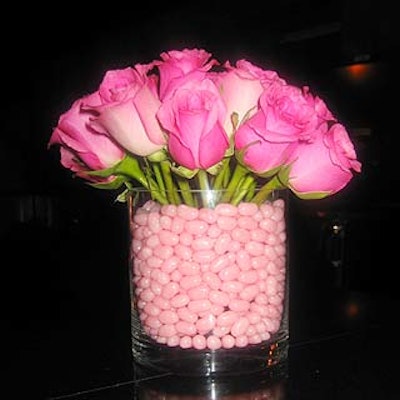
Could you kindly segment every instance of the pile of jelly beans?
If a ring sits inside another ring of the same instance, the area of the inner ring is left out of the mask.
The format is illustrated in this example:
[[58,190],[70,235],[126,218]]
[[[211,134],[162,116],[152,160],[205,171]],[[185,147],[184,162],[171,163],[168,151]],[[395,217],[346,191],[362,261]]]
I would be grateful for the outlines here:
[[131,226],[132,232],[131,255],[132,259],[134,294],[135,298],[133,303],[145,332],[150,338],[161,344],[201,350],[240,347],[262,343],[279,330],[284,304],[286,268],[286,235],[283,200],[279,199],[259,206],[247,201],[236,206],[226,203],[219,204],[214,208],[197,208],[186,205],[163,205],[150,201],[135,210]]

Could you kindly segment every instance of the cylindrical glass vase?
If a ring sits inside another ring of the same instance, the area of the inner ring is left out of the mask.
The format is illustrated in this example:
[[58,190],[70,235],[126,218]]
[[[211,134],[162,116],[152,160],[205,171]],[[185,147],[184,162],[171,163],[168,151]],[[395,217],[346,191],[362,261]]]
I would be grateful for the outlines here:
[[131,245],[130,250],[131,325],[133,361],[139,366],[160,373],[168,372],[176,375],[205,377],[249,374],[267,371],[280,373],[286,369],[289,335],[289,281],[288,244],[286,228],[287,206],[285,191],[273,191],[261,205],[244,199],[234,204],[224,201],[224,192],[219,190],[194,190],[181,196],[167,204],[157,202],[157,194],[144,189],[132,189],[128,197]]

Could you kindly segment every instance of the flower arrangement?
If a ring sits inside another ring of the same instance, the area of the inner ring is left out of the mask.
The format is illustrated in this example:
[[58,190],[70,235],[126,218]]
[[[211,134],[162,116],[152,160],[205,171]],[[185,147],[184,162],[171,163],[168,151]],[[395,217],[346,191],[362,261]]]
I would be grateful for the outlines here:
[[346,129],[335,117],[321,98],[312,94],[309,87],[297,87],[287,82],[275,71],[263,69],[242,58],[233,65],[230,61],[221,63],[205,50],[195,48],[163,52],[158,59],[148,63],[107,71],[97,91],[84,96],[73,103],[70,109],[61,115],[47,146],[59,145],[61,164],[96,189],[119,189],[118,200],[123,202],[129,189],[141,187],[151,190],[155,200],[162,204],[196,204],[190,193],[192,189],[221,189],[224,193],[220,201],[238,204],[242,199],[261,204],[272,190],[287,188],[301,199],[318,199],[335,194],[348,184],[356,172],[361,172],[361,165]]

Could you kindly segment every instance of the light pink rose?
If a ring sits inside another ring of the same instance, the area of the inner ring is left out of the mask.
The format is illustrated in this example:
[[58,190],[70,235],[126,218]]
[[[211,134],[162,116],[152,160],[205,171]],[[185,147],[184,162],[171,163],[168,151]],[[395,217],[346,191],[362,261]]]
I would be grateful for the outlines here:
[[189,80],[198,80],[204,78],[206,72],[210,70],[213,66],[219,64],[217,60],[211,58],[212,54],[202,49],[195,49],[174,50],[167,52],[163,52],[160,56],[163,61],[154,61],[154,63],[158,68],[160,76],[160,87],[159,89],[160,99],[163,100],[167,97],[178,87],[179,87]]
[[228,138],[222,126],[226,113],[224,104],[214,83],[208,79],[200,81],[189,81],[179,89],[175,91],[173,95],[164,101],[157,114],[160,122],[168,134],[168,149],[174,161],[183,166],[190,169],[206,169],[221,161],[229,145]]
[[156,113],[161,103],[157,95],[157,81],[154,75],[147,78],[146,74],[151,66],[136,65],[134,69],[129,67],[125,69],[108,71],[105,75],[99,89],[99,93],[104,103],[96,107],[88,107],[93,113],[90,123],[93,128],[110,136],[125,149],[135,155],[142,156],[148,156],[164,147],[166,139],[156,117]]
[[251,170],[257,173],[262,174],[280,167],[286,163],[291,153],[293,146],[291,141],[282,141],[280,142],[268,140],[268,135],[262,134],[265,124],[265,115],[260,111],[252,117],[245,123],[240,126],[235,135],[235,146],[236,150],[243,150],[243,162]]
[[94,106],[101,104],[101,100],[98,93],[94,93],[75,101],[69,110],[60,116],[57,126],[53,131],[49,141],[49,146],[60,145],[61,163],[65,168],[70,169],[78,175],[90,181],[110,181],[116,177],[112,177],[105,179],[90,177],[84,173],[88,171],[105,169],[113,166],[123,158],[125,154],[122,148],[107,136],[97,132],[90,128],[89,121],[91,117],[91,113],[82,109],[82,104]]
[[336,123],[327,130],[322,125],[319,134],[315,136],[313,141],[299,143],[295,150],[291,155],[288,185],[299,197],[305,196],[311,193],[324,193],[327,195],[331,195],[339,191],[346,186],[353,176],[353,172],[361,172],[361,164],[357,159],[353,144],[350,139],[343,125]]
[[227,133],[230,137],[233,132],[231,117],[234,112],[238,114],[239,123],[243,121],[244,117],[250,117],[257,112],[259,105],[259,97],[271,82],[278,81],[283,85],[285,81],[281,79],[275,71],[264,70],[245,60],[238,60],[235,68],[227,61],[224,65],[226,71],[211,73],[212,78],[216,83],[219,88],[227,108],[227,115],[224,126]]

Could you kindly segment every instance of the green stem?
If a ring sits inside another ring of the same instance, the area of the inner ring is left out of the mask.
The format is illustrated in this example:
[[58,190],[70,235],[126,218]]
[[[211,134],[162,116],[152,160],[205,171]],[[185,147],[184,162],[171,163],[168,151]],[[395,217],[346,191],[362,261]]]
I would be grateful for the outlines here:
[[218,190],[224,187],[225,187],[226,181],[226,176],[230,174],[229,173],[230,169],[229,170],[230,158],[226,158],[222,160],[222,165],[221,169],[217,175],[214,182],[213,187],[214,189]]
[[213,205],[212,199],[210,202],[209,196],[208,198],[207,193],[210,189],[210,188],[207,171],[200,169],[197,174],[197,178],[201,192],[202,203],[203,207],[209,207]]
[[179,204],[180,202],[179,196],[172,178],[171,172],[170,163],[169,161],[161,161],[160,163],[162,175],[164,179],[165,185],[167,192],[167,197],[170,203],[173,204]]
[[278,189],[283,189],[284,187],[276,175],[274,177],[261,187],[257,194],[254,196],[252,202],[256,203],[256,204],[260,205],[266,201],[271,193],[275,190]]
[[182,197],[185,204],[194,207],[196,206],[195,198],[194,200],[192,193],[191,188],[187,179],[183,179],[180,177],[178,177],[177,180],[178,185],[181,192]]
[[231,179],[230,180],[226,190],[223,196],[222,195],[221,203],[226,203],[231,201],[232,197],[234,194],[236,189],[242,178],[244,178],[248,172],[248,170],[240,164],[238,163],[236,166]]
[[242,179],[240,186],[241,187],[238,187],[231,201],[232,205],[238,205],[239,203],[247,194],[254,182],[254,177],[252,176],[246,176],[246,177]]

